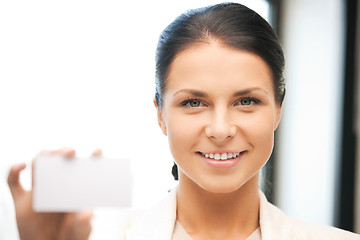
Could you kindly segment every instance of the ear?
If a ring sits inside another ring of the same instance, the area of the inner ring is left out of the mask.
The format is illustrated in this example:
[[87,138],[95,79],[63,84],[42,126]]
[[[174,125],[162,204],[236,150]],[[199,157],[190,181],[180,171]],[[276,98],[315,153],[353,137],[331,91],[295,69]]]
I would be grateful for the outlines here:
[[156,106],[157,114],[157,118],[159,126],[161,129],[164,135],[167,136],[167,132],[166,125],[163,119],[162,113],[158,106],[156,101],[154,97],[153,101],[155,108]]
[[274,121],[274,131],[276,130],[280,122],[281,117],[282,113],[282,107],[278,106],[276,106],[276,110],[275,108],[276,113]]

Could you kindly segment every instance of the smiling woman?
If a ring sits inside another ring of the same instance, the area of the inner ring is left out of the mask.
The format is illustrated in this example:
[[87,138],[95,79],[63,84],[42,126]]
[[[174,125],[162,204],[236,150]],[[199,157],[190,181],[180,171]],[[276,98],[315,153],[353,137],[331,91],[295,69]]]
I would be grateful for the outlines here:
[[[288,217],[272,204],[268,203],[264,195],[258,188],[260,170],[268,160],[274,146],[274,133],[279,123],[285,91],[283,75],[284,61],[283,51],[274,32],[268,23],[259,15],[243,5],[232,3],[225,3],[189,11],[179,17],[164,30],[160,37],[156,57],[156,92],[154,102],[157,112],[158,123],[162,131],[168,138],[170,149],[178,168],[179,183],[162,203],[143,212],[129,212],[123,226],[119,227],[120,239],[134,240],[145,239],[149,240],[174,239],[240,239],[244,240],[297,239],[339,239],[346,240],[360,239],[357,235],[330,227],[307,224]],[[27,239],[69,239],[78,233],[77,239],[86,239],[89,234],[89,215],[71,214],[49,214],[43,215],[24,208],[29,202],[30,193],[24,194],[18,183],[18,175],[24,165],[19,165],[12,168],[9,175],[9,184],[13,194],[17,213],[20,236]],[[74,151],[62,150],[50,153],[73,156]],[[42,231],[47,223],[49,234]],[[157,174],[156,170],[151,169],[153,175]]]
[[[164,134],[168,135],[171,151],[177,164],[180,168],[180,189],[182,185],[182,178],[190,177],[196,184],[211,192],[232,192],[243,189],[240,187],[253,177],[257,179],[259,170],[266,162],[272,152],[274,132],[280,120],[281,109],[274,96],[272,74],[267,64],[258,56],[244,51],[231,49],[211,39],[209,43],[199,44],[194,47],[190,47],[177,55],[169,72],[166,90],[163,96],[163,104],[158,113],[160,125]],[[235,153],[236,158],[226,158],[229,153]],[[258,180],[253,181],[256,186]]]

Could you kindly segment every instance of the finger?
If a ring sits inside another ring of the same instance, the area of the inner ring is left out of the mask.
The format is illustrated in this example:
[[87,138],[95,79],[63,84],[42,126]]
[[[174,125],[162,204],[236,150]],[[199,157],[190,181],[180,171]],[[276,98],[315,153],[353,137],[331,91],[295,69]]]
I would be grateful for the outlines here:
[[74,157],[76,152],[75,151],[73,148],[65,147],[64,147],[60,149],[56,151],[55,150],[55,154],[59,154],[67,158],[71,158]]
[[95,149],[97,150],[93,151],[92,155],[93,157],[97,157],[102,156],[103,153],[101,149]]
[[83,211],[76,213],[75,218],[75,222],[79,223],[80,224],[89,224],[93,216],[93,211],[91,210],[85,210],[87,211]]
[[55,150],[49,150],[41,151],[35,158],[35,159],[41,156],[48,155],[61,155],[67,158],[70,158],[75,156],[76,152],[73,148],[65,147],[63,147],[63,148]]
[[16,165],[15,165],[10,168],[8,177],[7,181],[12,195],[14,199],[14,200],[25,191],[21,185],[19,180],[20,172],[27,167],[25,163],[21,163]]
[[88,239],[89,236],[91,232],[91,219],[93,215],[93,212],[91,211],[81,211],[83,212],[76,213],[76,215],[74,220],[75,234],[73,234],[77,237],[74,239],[83,240]]

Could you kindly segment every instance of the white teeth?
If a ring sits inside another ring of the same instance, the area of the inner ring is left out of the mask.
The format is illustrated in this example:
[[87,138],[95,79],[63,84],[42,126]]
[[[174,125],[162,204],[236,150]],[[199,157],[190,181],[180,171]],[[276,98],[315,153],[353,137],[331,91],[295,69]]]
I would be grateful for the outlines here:
[[232,159],[237,157],[241,154],[239,152],[237,153],[211,153],[201,154],[204,156],[211,159],[219,160],[223,160]]

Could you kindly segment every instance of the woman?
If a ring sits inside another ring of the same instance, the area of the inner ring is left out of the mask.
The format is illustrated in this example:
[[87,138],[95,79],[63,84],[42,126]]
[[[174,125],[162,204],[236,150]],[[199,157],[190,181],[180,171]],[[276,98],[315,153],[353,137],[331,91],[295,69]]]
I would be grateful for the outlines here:
[[[279,123],[285,90],[283,77],[284,57],[278,39],[269,24],[253,11],[239,4],[226,3],[187,12],[179,17],[162,32],[158,43],[156,62],[156,95],[154,101],[157,111],[159,125],[163,133],[168,136],[170,148],[176,164],[174,172],[180,183],[160,205],[141,213],[129,214],[128,222],[123,226],[123,237],[129,239],[246,239],[253,240],[264,239],[360,239],[358,235],[330,227],[310,225],[288,218],[279,210],[267,202],[263,194],[258,190],[259,172],[269,158],[273,148],[274,133]],[[24,205],[19,202],[29,203],[31,198],[27,199],[18,182],[18,174],[24,166],[20,165],[12,168],[9,175],[9,184],[14,198],[20,235],[25,239],[87,239],[89,232],[89,214],[43,215],[32,212],[30,205]],[[45,234],[38,225],[29,225],[29,219],[35,219],[50,230]],[[73,156],[74,151],[60,150],[52,153]]]

